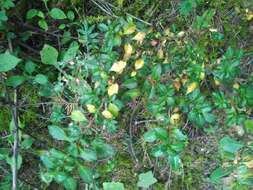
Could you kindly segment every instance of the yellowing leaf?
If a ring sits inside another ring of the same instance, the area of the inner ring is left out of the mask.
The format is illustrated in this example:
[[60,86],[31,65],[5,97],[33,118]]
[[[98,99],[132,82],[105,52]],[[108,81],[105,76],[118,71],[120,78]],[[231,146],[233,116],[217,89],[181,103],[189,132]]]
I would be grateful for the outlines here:
[[146,33],[144,32],[139,32],[134,36],[133,40],[136,40],[138,42],[136,43],[142,44],[143,41],[146,35]]
[[115,62],[112,66],[110,70],[111,71],[113,71],[117,73],[121,74],[126,66],[126,62],[122,61],[117,61],[119,62]]
[[96,107],[95,106],[91,104],[87,104],[86,106],[89,113],[95,113],[96,111]]
[[252,12],[247,9],[246,10],[246,19],[249,21],[253,19],[253,12]]
[[135,68],[136,70],[141,69],[144,65],[144,60],[143,59],[139,59],[137,60],[136,60],[135,64]]
[[179,119],[180,121],[180,114],[176,113],[174,113],[173,115],[172,113],[170,120],[171,124],[175,124],[178,123]]
[[124,49],[125,53],[124,56],[124,60],[128,60],[133,52],[133,48],[132,48],[131,44],[125,44]]
[[113,116],[111,112],[107,110],[104,110],[102,113],[102,114],[106,119],[110,119],[114,117]]
[[136,71],[132,71],[131,73],[131,77],[132,77],[136,76],[137,72]]
[[237,83],[233,84],[233,86],[234,89],[239,89],[240,87],[241,86]]
[[192,92],[198,87],[198,83],[196,82],[191,83],[189,86],[188,86],[186,94],[188,94]]
[[215,79],[214,81],[217,86],[221,85],[220,84],[220,82],[219,81]]
[[108,95],[111,96],[118,93],[119,86],[116,82],[115,84],[111,84],[108,89]]
[[130,24],[124,28],[124,35],[129,35],[135,32],[136,28],[137,27],[133,24]]
[[202,81],[205,77],[205,72],[201,72],[200,74],[200,78]]

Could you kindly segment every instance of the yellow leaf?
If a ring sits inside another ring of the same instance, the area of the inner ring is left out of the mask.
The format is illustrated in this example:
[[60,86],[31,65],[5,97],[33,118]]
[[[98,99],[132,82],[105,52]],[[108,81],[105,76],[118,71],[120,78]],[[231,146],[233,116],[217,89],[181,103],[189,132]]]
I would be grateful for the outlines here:
[[202,81],[205,77],[205,72],[201,72],[200,74],[200,78]]
[[86,106],[89,113],[95,113],[96,111],[96,107],[95,106],[91,104],[87,104]]
[[131,73],[131,77],[132,77],[136,76],[137,72],[136,71],[132,71]]
[[188,94],[192,92],[198,87],[198,83],[196,82],[191,83],[189,86],[188,86],[186,94]]
[[179,119],[180,121],[180,114],[176,113],[175,113],[171,115],[170,120],[171,124],[175,124],[178,123]]
[[111,112],[107,110],[104,110],[102,113],[102,114],[106,119],[110,119],[114,117],[113,116]]
[[135,64],[135,68],[136,70],[141,69],[144,65],[144,60],[143,59],[139,59],[137,60],[136,60]]
[[241,86],[237,83],[233,84],[233,86],[234,89],[239,89],[240,87]]
[[137,27],[133,24],[131,24],[127,25],[124,29],[124,35],[129,35],[135,32],[136,28]]
[[217,86],[221,85],[220,84],[220,82],[219,81],[215,79],[214,81]]
[[113,71],[117,73],[121,74],[126,66],[126,62],[122,61],[117,61],[119,62],[115,62],[112,66],[110,70],[111,71]]
[[247,9],[245,10],[246,12],[246,19],[249,21],[253,19],[253,12],[252,12]]
[[136,40],[138,42],[136,43],[142,44],[143,41],[146,35],[147,34],[143,32],[139,32],[134,36],[133,40]]
[[124,49],[125,54],[124,55],[124,60],[128,60],[133,52],[133,48],[132,48],[131,44],[125,44]]
[[118,93],[119,86],[116,82],[115,84],[111,84],[108,89],[108,95],[111,96]]

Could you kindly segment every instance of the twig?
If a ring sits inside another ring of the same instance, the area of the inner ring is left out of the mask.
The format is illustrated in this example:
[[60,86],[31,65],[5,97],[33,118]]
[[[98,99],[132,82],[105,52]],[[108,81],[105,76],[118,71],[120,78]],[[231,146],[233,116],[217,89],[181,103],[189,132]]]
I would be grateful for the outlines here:
[[[18,172],[17,168],[18,162],[18,148],[19,144],[18,125],[18,111],[17,106],[18,104],[17,89],[14,89],[13,95],[14,93],[13,102],[14,105],[11,110],[12,114],[12,118],[14,123],[13,136],[14,140],[13,147],[13,153],[12,160],[13,158],[12,173],[12,190],[16,190],[17,188],[17,184]],[[10,38],[8,38],[8,44],[10,53],[11,52],[13,52],[13,49],[12,44]],[[7,102],[9,102],[9,97],[7,94]]]

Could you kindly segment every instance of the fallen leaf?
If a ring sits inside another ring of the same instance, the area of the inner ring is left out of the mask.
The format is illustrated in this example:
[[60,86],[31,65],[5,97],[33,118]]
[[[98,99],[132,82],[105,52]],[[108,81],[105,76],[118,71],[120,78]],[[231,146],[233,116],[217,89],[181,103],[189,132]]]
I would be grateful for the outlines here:
[[119,62],[115,62],[112,66],[110,70],[111,71],[113,71],[117,73],[121,74],[126,66],[126,62],[124,61],[117,61]]
[[116,82],[115,84],[111,84],[108,89],[108,95],[111,96],[118,93],[119,86]]

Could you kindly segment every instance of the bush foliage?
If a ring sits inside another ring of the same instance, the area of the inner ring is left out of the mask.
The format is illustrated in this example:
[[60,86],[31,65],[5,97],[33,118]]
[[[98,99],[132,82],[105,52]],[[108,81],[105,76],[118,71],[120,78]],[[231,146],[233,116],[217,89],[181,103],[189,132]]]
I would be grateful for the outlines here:
[[1,134],[0,163],[0,189],[10,189],[17,172],[17,187],[12,189],[95,189],[113,190],[136,189],[235,189],[250,189],[253,185],[253,85],[252,65],[253,55],[252,37],[253,33],[253,3],[249,0],[219,0],[207,1],[203,0],[161,1],[119,0],[115,1],[91,0],[51,0],[29,1],[1,0],[0,5],[0,76],[1,82],[0,107],[0,130]]

